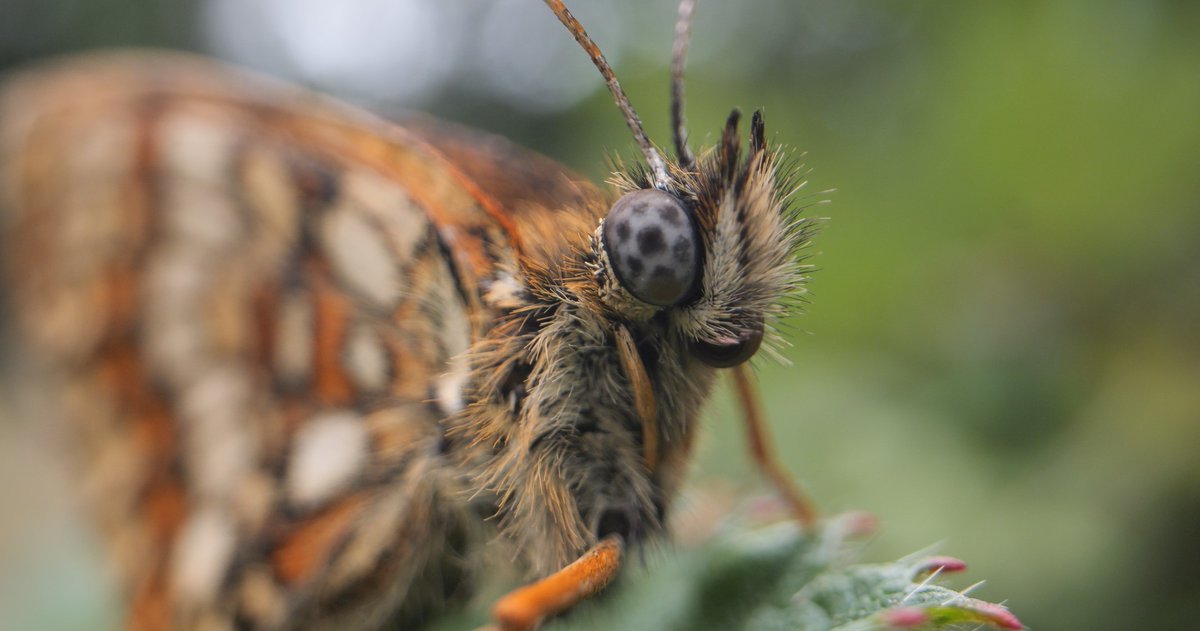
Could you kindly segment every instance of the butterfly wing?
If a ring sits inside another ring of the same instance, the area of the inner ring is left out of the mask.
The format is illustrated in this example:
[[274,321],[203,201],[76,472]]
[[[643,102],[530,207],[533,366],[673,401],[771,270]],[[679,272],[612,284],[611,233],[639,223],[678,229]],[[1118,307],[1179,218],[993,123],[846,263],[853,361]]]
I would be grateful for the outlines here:
[[460,550],[475,519],[455,500],[456,478],[443,459],[443,419],[460,408],[465,369],[454,361],[489,322],[476,289],[503,259],[511,235],[467,179],[419,137],[345,107],[187,58],[130,54],[77,60],[15,79],[0,96],[0,193],[7,240],[3,252],[18,329],[56,404],[74,429],[86,494],[109,542],[118,574],[128,593],[130,628],[290,628],[298,623],[367,628],[435,606],[469,572]]
[[589,181],[555,161],[517,145],[504,138],[425,117],[415,117],[404,122],[405,128],[428,143],[448,159],[457,171],[467,178],[484,206],[494,208],[506,227],[526,267],[536,270],[552,270],[588,246],[592,234],[613,201]]
[[403,121],[404,128],[425,140],[505,210],[516,221],[523,221],[522,215],[533,212],[538,208],[565,210],[583,207],[602,197],[591,182],[555,161],[517,145],[502,137],[422,116],[414,116]]

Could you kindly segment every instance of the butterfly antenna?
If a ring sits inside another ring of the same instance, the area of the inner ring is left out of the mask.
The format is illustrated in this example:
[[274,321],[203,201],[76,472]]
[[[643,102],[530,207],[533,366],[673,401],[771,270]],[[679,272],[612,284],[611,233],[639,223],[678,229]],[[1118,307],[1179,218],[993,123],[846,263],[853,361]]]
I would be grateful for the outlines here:
[[653,174],[656,188],[665,190],[670,180],[665,163],[646,135],[640,119],[634,110],[626,94],[620,86],[615,74],[598,47],[575,17],[567,9],[561,0],[545,0],[546,4],[570,32],[588,55],[603,77],[618,106],[624,115],[627,123],[644,155]]
[[684,109],[684,71],[693,15],[695,7],[695,0],[680,0],[672,53],[671,86],[671,116],[676,153],[682,167],[690,169],[694,166],[695,158],[687,144],[687,133]]

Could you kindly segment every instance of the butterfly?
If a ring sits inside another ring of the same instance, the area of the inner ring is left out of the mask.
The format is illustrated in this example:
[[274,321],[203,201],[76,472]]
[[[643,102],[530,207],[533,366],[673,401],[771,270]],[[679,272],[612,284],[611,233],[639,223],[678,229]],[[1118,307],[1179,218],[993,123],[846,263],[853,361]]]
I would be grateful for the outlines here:
[[561,166],[499,138],[426,119],[398,125],[299,89],[179,54],[117,53],[61,61],[10,80],[0,95],[0,165],[6,280],[26,355],[70,427],[83,490],[126,594],[128,629],[409,628],[473,593],[488,558],[510,559],[533,583],[504,596],[492,611],[499,629],[527,629],[600,589],[619,571],[625,549],[662,537],[696,438],[699,413],[720,368],[733,370],[757,461],[805,522],[813,510],[771,457],[745,364],[761,348],[779,344],[773,326],[792,309],[807,277],[798,253],[812,235],[790,198],[802,177],[781,151],[768,147],[763,116],[755,112],[744,148],[735,109],[714,149],[694,155],[686,143],[682,80],[693,2],[682,1],[673,58],[674,158],[664,158],[648,138],[600,50],[559,0],[545,0],[604,75],[646,161],[616,168],[609,194]]

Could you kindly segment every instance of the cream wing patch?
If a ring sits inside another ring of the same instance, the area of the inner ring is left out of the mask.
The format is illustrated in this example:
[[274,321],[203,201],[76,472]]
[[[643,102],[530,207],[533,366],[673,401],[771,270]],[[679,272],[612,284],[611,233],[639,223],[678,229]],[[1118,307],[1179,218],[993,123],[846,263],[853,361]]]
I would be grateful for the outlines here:
[[389,360],[379,336],[365,323],[359,323],[354,326],[347,338],[343,361],[350,377],[360,389],[372,393],[382,391],[387,385],[389,377],[388,368]]
[[288,500],[299,506],[315,506],[327,501],[348,485],[360,474],[367,462],[368,450],[367,427],[358,415],[345,411],[335,411],[316,416],[305,423],[295,437],[286,475]]
[[357,206],[382,228],[388,242],[393,249],[395,259],[402,264],[409,262],[416,244],[427,232],[429,220],[427,216],[408,196],[404,190],[391,181],[375,173],[364,170],[356,170],[347,173],[343,184],[346,198]]
[[257,437],[248,421],[254,412],[253,378],[245,367],[234,362],[206,369],[195,381],[181,389],[179,410],[186,465],[192,473],[194,489],[200,498],[232,503],[240,483],[254,469],[259,448]]
[[172,583],[184,603],[191,605],[203,605],[213,601],[217,594],[232,557],[236,542],[236,534],[232,520],[220,510],[210,506],[202,508],[189,517],[175,545],[171,568]]
[[180,108],[162,122],[160,131],[161,145],[161,157],[168,169],[176,173],[218,189],[225,187],[231,171],[231,157],[238,142],[242,125],[228,115],[226,110],[199,106]]
[[233,168],[232,158],[238,138],[239,126],[220,116],[206,116],[202,113],[183,112],[168,118],[162,122],[160,147],[164,171],[170,176],[164,180],[164,220],[168,232],[177,238],[216,248],[224,247],[237,240],[244,230],[241,218],[228,191],[228,178]]
[[242,186],[247,203],[264,226],[264,241],[281,252],[295,241],[298,232],[300,209],[300,201],[289,170],[280,156],[261,147],[254,146],[248,149],[242,157]]
[[402,281],[398,265],[380,231],[369,223],[363,215],[346,208],[337,208],[324,217],[320,226],[320,239],[323,250],[331,262],[335,274],[341,283],[360,294],[379,308],[389,308],[397,302],[402,290]]

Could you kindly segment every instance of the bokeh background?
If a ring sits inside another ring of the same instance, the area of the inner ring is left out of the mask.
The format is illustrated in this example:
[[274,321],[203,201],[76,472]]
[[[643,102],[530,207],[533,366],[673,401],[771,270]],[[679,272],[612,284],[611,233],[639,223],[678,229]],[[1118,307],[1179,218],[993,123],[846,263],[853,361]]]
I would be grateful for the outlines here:
[[[712,142],[730,107],[763,108],[772,140],[806,152],[811,174],[809,214],[828,218],[816,243],[810,308],[793,323],[791,366],[759,365],[768,409],[787,463],[827,510],[869,509],[882,523],[868,556],[887,559],[933,544],[970,562],[980,597],[1005,601],[1034,629],[1186,629],[1200,623],[1200,4],[1183,0],[1024,0],[1007,2],[702,0],[698,9],[688,79],[688,115],[695,143]],[[58,53],[98,47],[148,45],[195,50],[270,72],[391,114],[412,108],[507,136],[602,180],[608,151],[632,155],[632,143],[595,70],[537,0],[189,0],[4,0],[0,6],[0,69]],[[42,447],[41,429],[13,419],[0,425],[0,623],[3,629],[99,629],[115,625],[90,538],[58,497],[66,483]],[[575,2],[577,14],[606,51],[655,139],[667,143],[667,67],[675,9],[672,0]],[[695,476],[699,487],[758,489],[727,392],[709,410],[707,435]]]

